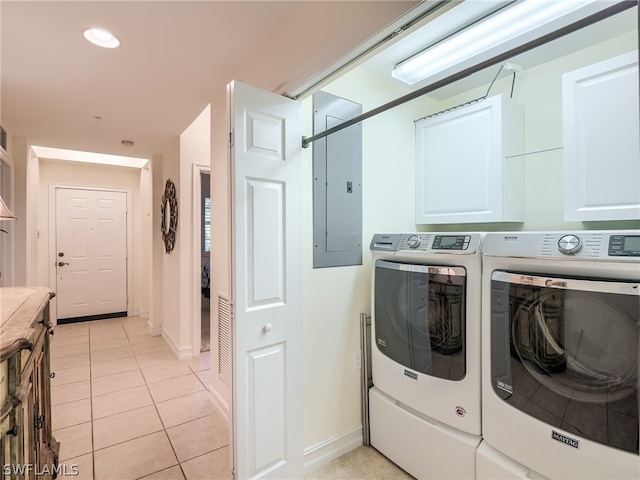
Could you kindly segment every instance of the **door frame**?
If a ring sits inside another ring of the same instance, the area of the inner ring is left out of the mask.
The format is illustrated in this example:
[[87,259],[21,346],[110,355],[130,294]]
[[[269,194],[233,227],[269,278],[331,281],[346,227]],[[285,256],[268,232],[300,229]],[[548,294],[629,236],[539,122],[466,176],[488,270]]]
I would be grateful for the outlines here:
[[[57,230],[56,217],[56,191],[59,189],[66,189],[100,191],[105,191],[126,194],[126,199],[127,213],[126,217],[127,249],[126,267],[127,285],[127,316],[132,316],[134,300],[133,295],[133,276],[132,272],[133,244],[132,234],[133,228],[132,209],[132,191],[128,189],[124,189],[104,187],[96,187],[85,185],[51,184],[49,188],[49,254],[48,258],[49,266],[49,284],[52,289],[56,290],[57,280],[57,272],[55,268],[50,267],[55,264],[57,258],[56,247]],[[54,325],[57,325],[57,297],[55,296],[51,299],[50,318]]]
[[197,268],[201,261],[202,255],[202,245],[201,218],[202,214],[201,201],[201,173],[206,173],[211,174],[211,170],[210,166],[196,164],[192,164],[192,226],[199,226],[198,230],[199,235],[193,235],[192,256],[192,265],[193,269],[192,278],[193,282],[192,295],[192,305],[194,306],[193,341],[193,346],[192,351],[194,357],[198,357],[201,353],[201,313],[202,305],[201,300],[202,296],[200,283],[201,279],[201,267]]
[[[15,244],[13,227],[10,222],[3,222],[0,227],[8,233],[0,232],[4,237],[4,244],[6,248],[1,251],[0,254],[3,258],[3,262],[4,270],[2,274],[4,278],[0,285],[4,283],[4,287],[13,286],[15,283]],[[14,201],[15,197],[14,192],[15,187],[14,174],[14,162],[5,150],[0,147],[0,164],[4,164],[7,168],[8,174],[8,178],[4,178],[4,176],[0,176],[0,191],[3,184],[8,186],[9,195],[2,191],[5,202],[9,205],[11,210],[15,213],[15,208]]]

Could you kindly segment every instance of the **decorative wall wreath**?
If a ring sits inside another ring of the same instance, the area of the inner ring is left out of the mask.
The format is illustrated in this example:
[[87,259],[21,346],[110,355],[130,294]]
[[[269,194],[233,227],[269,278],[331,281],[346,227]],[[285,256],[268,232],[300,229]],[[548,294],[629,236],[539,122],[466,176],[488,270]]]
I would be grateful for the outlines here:
[[168,179],[165,186],[165,191],[162,197],[161,214],[162,220],[161,227],[163,240],[165,244],[166,253],[168,254],[174,249],[176,233],[178,222],[178,206],[176,194],[176,189],[175,185],[171,179]]

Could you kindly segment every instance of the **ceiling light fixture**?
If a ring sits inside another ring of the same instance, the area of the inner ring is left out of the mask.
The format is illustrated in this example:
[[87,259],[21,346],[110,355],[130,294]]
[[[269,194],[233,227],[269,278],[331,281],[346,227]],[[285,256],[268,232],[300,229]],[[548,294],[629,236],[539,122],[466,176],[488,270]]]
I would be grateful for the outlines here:
[[[593,0],[555,1],[520,0],[508,6],[463,30],[401,62],[392,71],[392,77],[411,85],[474,59],[482,62],[484,53],[489,58],[490,50],[499,48],[503,51],[514,42],[523,43],[542,34],[537,30],[545,26],[550,27],[562,21],[564,17],[597,2]],[[455,14],[455,8],[451,11]]]
[[95,45],[105,48],[117,48],[120,44],[120,42],[113,34],[106,30],[97,28],[92,28],[84,31],[84,36],[87,40]]

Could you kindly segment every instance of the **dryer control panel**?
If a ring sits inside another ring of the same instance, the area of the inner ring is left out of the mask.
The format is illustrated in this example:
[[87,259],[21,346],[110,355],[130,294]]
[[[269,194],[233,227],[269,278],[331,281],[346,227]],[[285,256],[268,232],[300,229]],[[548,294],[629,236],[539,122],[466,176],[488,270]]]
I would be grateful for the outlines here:
[[460,254],[474,254],[479,252],[482,236],[480,233],[439,233],[425,232],[420,233],[380,234],[375,234],[372,239],[370,246],[371,251],[385,251],[397,253],[437,253]]
[[611,235],[609,238],[609,245],[608,254],[611,256],[625,256],[640,257],[640,234],[636,235]]
[[491,233],[486,236],[483,242],[483,255],[495,256],[536,257],[595,259],[603,260],[615,257],[616,261],[626,261],[637,262],[640,255],[640,231],[595,231],[559,232],[529,232]]

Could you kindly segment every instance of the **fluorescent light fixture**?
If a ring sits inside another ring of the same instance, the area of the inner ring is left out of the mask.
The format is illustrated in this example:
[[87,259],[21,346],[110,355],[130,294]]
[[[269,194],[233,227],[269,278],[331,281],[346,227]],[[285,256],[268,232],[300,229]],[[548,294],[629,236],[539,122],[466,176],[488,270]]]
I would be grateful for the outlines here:
[[119,46],[120,42],[114,35],[106,30],[97,28],[92,28],[84,31],[84,36],[87,40],[95,45],[105,48],[115,48]]
[[[617,2],[592,0],[519,0],[482,20],[396,65],[392,73],[392,77],[411,85],[486,54],[480,61],[490,58],[489,51],[496,50],[505,51],[517,44],[521,44],[543,34],[539,30],[546,27],[545,32],[558,28],[558,22],[568,23],[562,19],[597,2],[602,9]],[[449,12],[455,20],[455,8]],[[569,18],[575,20],[574,15]],[[592,8],[587,12],[592,13]]]

